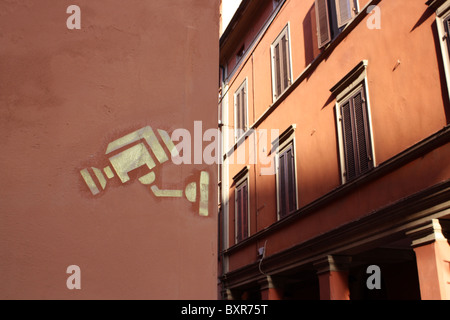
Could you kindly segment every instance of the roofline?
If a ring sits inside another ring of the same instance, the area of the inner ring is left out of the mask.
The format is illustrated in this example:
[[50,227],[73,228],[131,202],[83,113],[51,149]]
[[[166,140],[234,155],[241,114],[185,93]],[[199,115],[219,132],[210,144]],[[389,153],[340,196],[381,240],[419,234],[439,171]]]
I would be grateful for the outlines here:
[[249,4],[252,0],[242,0],[238,8],[230,21],[227,26],[227,27],[221,36],[219,43],[221,48],[222,46],[228,38],[231,33],[234,29],[237,23],[241,17],[243,13],[248,6]]

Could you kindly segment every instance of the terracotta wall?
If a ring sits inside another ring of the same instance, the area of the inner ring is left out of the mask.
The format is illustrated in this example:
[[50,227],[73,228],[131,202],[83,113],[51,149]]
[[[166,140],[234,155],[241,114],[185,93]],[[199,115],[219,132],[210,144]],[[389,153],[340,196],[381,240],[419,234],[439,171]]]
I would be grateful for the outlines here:
[[[0,3],[0,161],[2,177],[0,187],[0,299],[179,299],[216,299],[217,201],[217,168],[204,163],[176,165],[169,161],[159,163],[149,147],[153,144],[140,129],[151,127],[166,155],[171,151],[162,138],[163,130],[170,135],[176,128],[187,128],[193,135],[194,121],[202,121],[203,130],[217,127],[217,105],[219,1],[201,0],[140,1],[136,0],[87,1],[17,0]],[[114,166],[107,151],[108,145],[120,138],[115,155],[134,145],[139,152],[126,155]],[[81,289],[69,290],[65,283],[70,275],[65,272],[71,264],[81,268]],[[68,30],[66,22],[71,15],[65,11],[73,3],[81,8],[81,29]],[[138,179],[150,173],[150,167],[139,165],[151,153],[154,163],[155,181],[150,185],[143,184]],[[157,197],[150,186],[183,192],[175,197]],[[196,186],[196,197],[188,199],[184,192],[187,185]],[[90,188],[80,172],[85,169],[95,183]],[[117,172],[129,172],[130,181],[122,181]],[[200,177],[206,172],[208,184]],[[90,190],[95,186],[99,192],[95,195]],[[130,141],[131,133],[140,141]],[[107,167],[111,169],[114,177],[108,176]]]

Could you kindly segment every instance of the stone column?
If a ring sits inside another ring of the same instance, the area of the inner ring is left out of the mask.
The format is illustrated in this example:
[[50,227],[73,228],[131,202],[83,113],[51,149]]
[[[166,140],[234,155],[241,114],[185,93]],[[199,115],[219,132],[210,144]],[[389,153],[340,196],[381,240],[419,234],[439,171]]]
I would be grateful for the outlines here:
[[320,292],[320,300],[350,300],[350,292],[348,284],[348,268],[351,261],[351,257],[343,256],[335,256],[329,255],[315,262],[314,265],[316,268],[319,280]]
[[437,219],[433,219],[406,233],[412,240],[412,246],[416,255],[416,259],[421,295],[421,299],[426,300],[450,300],[450,248],[448,240],[443,236],[441,222]]
[[283,290],[274,283],[274,281],[271,276],[266,276],[264,279],[259,281],[261,295],[261,299],[264,300],[282,300],[283,296]]

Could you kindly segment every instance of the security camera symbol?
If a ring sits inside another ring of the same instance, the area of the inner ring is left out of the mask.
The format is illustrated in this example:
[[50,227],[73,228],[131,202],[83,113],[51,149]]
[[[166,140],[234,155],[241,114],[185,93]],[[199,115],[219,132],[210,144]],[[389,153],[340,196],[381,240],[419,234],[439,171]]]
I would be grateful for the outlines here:
[[[94,176],[91,175],[87,168],[80,171],[82,177],[94,196],[105,190],[107,183],[107,179],[111,179],[115,177],[113,169],[123,184],[130,180],[128,173],[138,168],[145,166],[150,170],[153,170],[157,165],[146,145],[142,142],[130,147],[116,154],[109,157],[110,166],[106,166],[103,171],[95,167],[91,167]],[[169,157],[163,146],[164,145],[172,157],[179,156],[178,151],[175,146],[169,135],[166,131],[158,129],[156,134],[150,126],[147,126],[120,138],[108,144],[105,155],[111,155],[116,151],[136,142],[143,140],[148,144],[157,162],[161,164],[168,161]],[[188,184],[184,190],[162,190],[152,183],[156,180],[155,172],[151,171],[139,178],[141,184],[150,186],[150,189],[156,197],[179,198],[185,197],[188,201],[195,203],[199,197],[199,216],[208,216],[209,180],[209,173],[205,171],[200,172],[199,183],[193,182]],[[96,178],[102,190],[100,190],[93,179]],[[158,135],[162,142],[158,139]]]

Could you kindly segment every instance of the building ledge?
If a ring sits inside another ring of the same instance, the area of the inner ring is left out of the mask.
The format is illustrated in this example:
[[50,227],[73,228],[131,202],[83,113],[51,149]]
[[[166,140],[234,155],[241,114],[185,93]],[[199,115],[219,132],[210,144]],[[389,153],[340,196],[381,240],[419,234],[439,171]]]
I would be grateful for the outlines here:
[[[407,238],[412,231],[434,219],[450,219],[450,179],[442,182],[373,212],[362,218],[341,226],[291,247],[239,268],[230,271],[222,275],[220,279],[229,288],[237,287],[254,282],[267,275],[275,276],[293,268],[305,267],[309,264],[316,263],[328,255],[343,254],[356,248],[360,250],[369,250],[375,248],[380,242],[388,240],[394,241]],[[441,220],[448,227],[448,220]]]

